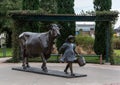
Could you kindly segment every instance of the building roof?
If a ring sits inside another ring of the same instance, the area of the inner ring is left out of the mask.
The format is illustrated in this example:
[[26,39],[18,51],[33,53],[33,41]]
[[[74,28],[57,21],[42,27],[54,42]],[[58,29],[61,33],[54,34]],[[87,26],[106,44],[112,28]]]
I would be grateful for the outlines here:
[[114,29],[115,32],[120,32],[120,25],[118,28]]
[[95,25],[95,22],[76,22],[76,24],[83,25]]

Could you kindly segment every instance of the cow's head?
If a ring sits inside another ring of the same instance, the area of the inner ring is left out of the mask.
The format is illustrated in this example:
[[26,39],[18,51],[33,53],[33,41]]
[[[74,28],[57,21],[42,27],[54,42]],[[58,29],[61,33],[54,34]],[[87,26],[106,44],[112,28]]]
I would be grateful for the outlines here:
[[60,36],[60,27],[56,24],[51,24],[50,27],[50,32],[53,37],[57,37]]

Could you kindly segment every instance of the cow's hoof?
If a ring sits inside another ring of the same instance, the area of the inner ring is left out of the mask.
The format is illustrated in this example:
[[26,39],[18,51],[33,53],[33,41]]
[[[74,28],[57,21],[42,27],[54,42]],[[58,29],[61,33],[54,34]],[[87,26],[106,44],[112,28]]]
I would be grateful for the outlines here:
[[26,70],[28,68],[25,66],[23,66],[23,69]]
[[42,70],[45,72],[48,72],[48,70],[46,69]]
[[27,64],[27,68],[30,68],[29,64],[28,66]]
[[47,67],[42,67],[42,69],[44,72],[48,72]]
[[75,76],[75,74],[71,74],[71,76]]

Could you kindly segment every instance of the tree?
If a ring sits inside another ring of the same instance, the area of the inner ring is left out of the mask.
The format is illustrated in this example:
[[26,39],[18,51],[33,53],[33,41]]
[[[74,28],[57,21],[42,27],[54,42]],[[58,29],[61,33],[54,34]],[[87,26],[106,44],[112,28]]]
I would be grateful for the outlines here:
[[11,40],[11,38],[13,25],[11,24],[13,24],[11,19],[9,19],[11,18],[7,16],[8,11],[12,10],[16,10],[21,9],[21,2],[22,0],[17,1],[19,0],[3,0],[1,1],[0,2],[0,33],[3,32],[7,32],[7,36],[8,34],[6,41],[6,43],[7,47],[11,47],[12,38]]
[[[25,31],[38,32],[39,30],[39,23],[37,22],[32,22],[22,21],[22,22],[18,20],[15,20],[14,23],[14,28],[11,30],[13,31],[12,36],[13,44],[12,42],[13,46],[13,60],[14,62],[18,62],[20,59],[19,60],[20,57],[20,53],[21,55],[20,51],[19,42],[18,44],[19,40],[18,37],[20,33]],[[38,10],[39,8],[39,0],[22,0],[22,7],[23,11],[24,11],[28,12],[25,10]]]
[[22,5],[22,9],[25,10],[38,10],[39,8],[39,4],[40,6],[39,0],[23,0]]
[[[102,54],[104,60],[106,57],[106,55],[110,57],[110,61],[113,65],[112,51],[113,53],[112,46],[112,42],[111,44],[112,38],[112,29],[113,29],[110,21],[100,22],[102,21],[96,21],[95,30],[95,38],[94,49],[96,53],[96,54],[101,55]],[[101,0],[103,1],[99,0],[94,0],[93,4],[94,2],[94,7],[95,11],[110,11],[112,3],[111,0]],[[109,47],[109,49],[105,49],[107,48],[108,45]],[[110,53],[107,55],[106,52]]]
[[[40,3],[40,7],[43,11],[44,10],[45,13],[48,14],[56,14],[57,12],[57,5],[56,0],[41,0]],[[48,27],[50,23],[54,23],[53,22],[47,21],[42,21],[40,26],[41,30],[41,32],[48,31],[49,30]]]
[[[39,10],[40,6],[40,4],[39,0],[23,0],[22,5],[22,9],[25,10]],[[25,22],[25,26],[24,26],[27,31],[38,32],[39,30],[39,22]]]
[[110,0],[94,0],[93,4],[94,2],[94,9],[97,11],[102,11],[107,10],[105,11],[110,11],[112,3],[112,1]]
[[57,5],[56,0],[41,0],[40,3],[40,9],[41,7],[44,11],[45,10],[46,13],[53,14],[57,13]]
[[[61,37],[59,37],[57,41],[57,44],[58,50],[60,46],[64,43],[66,38],[70,35],[75,35],[75,22],[68,21],[70,22],[57,22],[62,26],[61,33]],[[60,14],[74,14],[74,9],[73,8],[74,4],[74,0],[57,0],[57,13]]]

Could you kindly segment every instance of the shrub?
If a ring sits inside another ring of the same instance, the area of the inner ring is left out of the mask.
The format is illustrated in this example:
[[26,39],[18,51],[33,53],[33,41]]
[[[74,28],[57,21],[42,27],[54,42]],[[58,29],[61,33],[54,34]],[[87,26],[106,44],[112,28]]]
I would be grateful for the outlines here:
[[87,35],[83,36],[81,35],[77,35],[76,38],[76,44],[84,47],[85,48],[89,48],[87,47],[92,48],[93,48],[94,41],[94,37],[93,39],[92,37]]
[[[87,35],[83,36],[81,35],[77,35],[76,38],[76,43],[78,46],[76,47],[78,47],[80,51],[79,52],[82,54],[94,54],[93,48],[94,40],[93,38]],[[78,52],[78,49],[76,49],[77,51]]]
[[118,37],[114,37],[113,40],[113,45],[114,49],[120,49],[120,38]]

